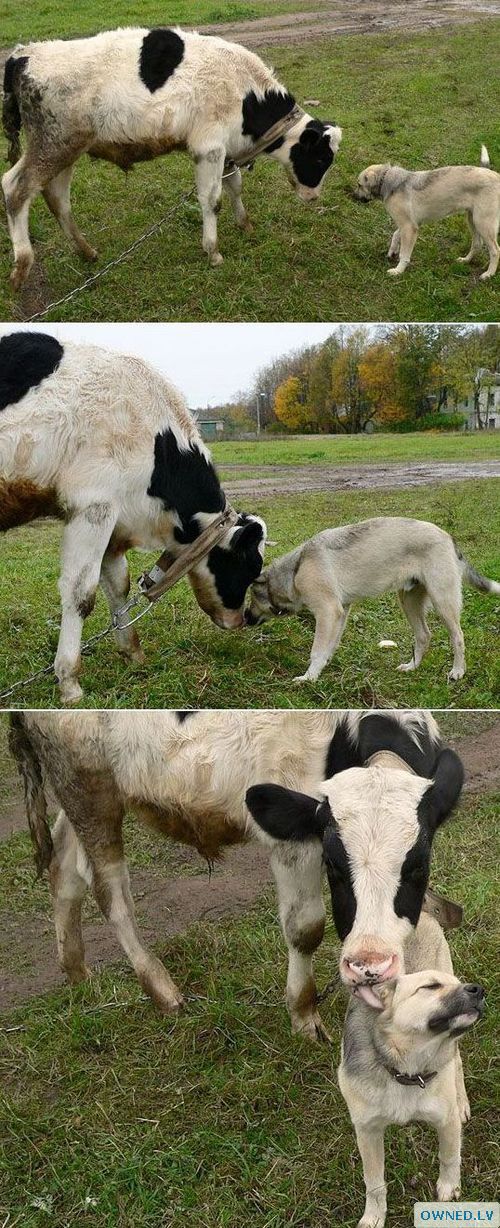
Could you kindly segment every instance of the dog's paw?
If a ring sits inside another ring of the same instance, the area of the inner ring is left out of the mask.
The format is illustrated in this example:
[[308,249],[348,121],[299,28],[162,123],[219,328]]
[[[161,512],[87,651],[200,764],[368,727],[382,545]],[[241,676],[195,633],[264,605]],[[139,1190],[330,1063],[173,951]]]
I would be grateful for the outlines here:
[[385,1221],[385,1216],[377,1214],[365,1216],[358,1222],[357,1228],[383,1228]]
[[306,672],[304,675],[296,676],[292,680],[294,684],[300,684],[311,681],[314,681],[314,676]]
[[438,1179],[436,1187],[436,1192],[438,1200],[444,1202],[448,1202],[458,1200],[460,1197],[460,1185]]
[[399,672],[411,672],[416,668],[413,659],[411,661],[404,663],[399,664],[397,668]]
[[465,670],[464,668],[453,668],[448,672],[447,678],[448,682],[457,681],[461,679],[464,676]]
[[403,268],[396,267],[388,270],[387,271],[387,275],[394,276],[398,276],[402,275],[405,270],[404,266]]

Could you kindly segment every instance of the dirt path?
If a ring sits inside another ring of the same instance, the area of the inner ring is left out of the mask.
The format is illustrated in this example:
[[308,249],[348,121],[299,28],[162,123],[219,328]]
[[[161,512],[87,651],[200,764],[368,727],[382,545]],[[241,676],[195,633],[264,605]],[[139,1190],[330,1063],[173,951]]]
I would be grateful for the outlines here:
[[278,495],[323,492],[335,492],[351,488],[366,489],[413,487],[431,483],[436,484],[479,478],[500,477],[500,459],[480,462],[410,462],[364,465],[335,465],[321,466],[279,465],[263,467],[258,477],[245,477],[245,473],[255,474],[259,469],[259,465],[222,465],[225,474],[231,475],[224,482],[224,488],[230,499],[262,498]]
[[335,4],[311,5],[311,10],[260,18],[252,20],[201,27],[205,32],[214,33],[239,41],[248,47],[290,45],[319,38],[327,38],[342,34],[403,33],[414,33],[432,31],[446,26],[467,24],[488,17],[500,16],[500,3],[494,0],[412,0],[342,0]]
[[[241,915],[257,900],[271,879],[267,854],[255,845],[229,850],[224,861],[210,881],[206,872],[187,877],[161,876],[143,869],[131,872],[132,888],[143,935],[150,944],[160,940],[163,944],[172,936],[184,932],[193,924],[201,921],[210,922]],[[0,912],[0,931],[4,947],[9,953],[9,970],[0,970],[0,1013],[10,1010],[33,997],[62,985],[64,981],[56,962],[52,924],[49,918],[35,914],[19,917],[5,909]],[[483,793],[498,788],[500,777],[500,720],[495,720],[487,731],[452,740],[465,762],[468,792]],[[115,964],[120,956],[120,951],[108,927],[100,920],[86,922],[84,934],[89,965]],[[24,829],[26,824],[17,781],[12,779],[13,798],[3,838],[12,831]],[[192,862],[195,856],[190,850],[179,854]]]

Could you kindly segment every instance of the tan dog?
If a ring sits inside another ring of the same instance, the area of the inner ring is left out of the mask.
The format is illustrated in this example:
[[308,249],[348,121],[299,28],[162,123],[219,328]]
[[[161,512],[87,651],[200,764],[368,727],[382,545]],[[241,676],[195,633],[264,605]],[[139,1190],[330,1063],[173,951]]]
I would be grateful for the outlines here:
[[[436,922],[423,915],[414,934],[412,955],[405,960],[410,972],[394,981],[371,987],[363,986],[353,995],[347,1012],[340,1065],[338,1071],[339,1085],[353,1122],[363,1166],[367,1202],[358,1228],[383,1228],[386,1215],[386,1187],[384,1173],[384,1129],[391,1123],[404,1124],[418,1119],[436,1127],[439,1140],[439,1175],[436,1188],[439,1201],[452,1201],[460,1196],[461,1124],[471,1117],[457,1039],[480,1018],[484,1007],[484,991],[480,985],[462,984],[453,974],[448,945]],[[431,970],[427,966],[429,954],[433,955]]]
[[488,150],[482,145],[480,166],[447,166],[428,171],[410,171],[390,163],[371,165],[358,176],[355,199],[366,202],[375,199],[381,199],[397,227],[393,234],[387,257],[399,256],[398,264],[388,272],[394,276],[402,274],[409,264],[418,233],[421,222],[438,220],[457,212],[466,212],[472,236],[471,248],[466,256],[457,258],[462,262],[470,263],[484,240],[489,252],[489,266],[481,275],[481,281],[493,276],[497,270],[500,254],[498,235],[500,220],[500,175],[491,170]]

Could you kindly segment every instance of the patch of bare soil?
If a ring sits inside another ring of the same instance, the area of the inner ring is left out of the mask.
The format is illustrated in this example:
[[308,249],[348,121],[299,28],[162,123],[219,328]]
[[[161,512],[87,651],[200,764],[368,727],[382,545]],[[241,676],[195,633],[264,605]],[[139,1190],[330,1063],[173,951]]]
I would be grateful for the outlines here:
[[258,477],[245,477],[245,472],[254,474],[259,465],[223,465],[225,473],[235,476],[224,482],[224,488],[230,499],[263,498],[278,495],[337,491],[354,488],[365,489],[412,487],[431,483],[436,484],[477,478],[500,477],[500,461],[491,460],[476,462],[409,462],[366,465],[315,465],[307,466],[283,465],[265,466]]
[[[230,850],[210,880],[207,873],[185,877],[160,877],[150,870],[132,871],[132,891],[136,903],[141,931],[148,943],[165,942],[169,937],[184,932],[194,923],[207,923],[241,915],[258,899],[271,878],[266,851],[255,845]],[[51,921],[35,914],[21,917],[12,914],[5,908],[0,913],[0,930],[4,947],[9,951],[9,969],[0,970],[0,1012],[8,1011],[35,996],[65,983],[56,961],[54,936]],[[468,790],[478,794],[498,789],[500,780],[500,719],[496,721],[485,731],[452,741],[461,754],[465,765]],[[113,964],[120,958],[120,950],[109,927],[100,920],[85,923],[85,938],[87,959],[90,965]],[[25,827],[25,821],[19,798],[19,786],[13,781],[13,804],[10,823]]]
[[335,4],[325,4],[310,11],[264,17],[253,20],[202,27],[203,31],[236,40],[249,47],[291,45],[315,39],[332,37],[340,34],[413,33],[432,31],[446,26],[469,24],[476,20],[500,15],[500,3],[494,0],[410,0],[341,0]]

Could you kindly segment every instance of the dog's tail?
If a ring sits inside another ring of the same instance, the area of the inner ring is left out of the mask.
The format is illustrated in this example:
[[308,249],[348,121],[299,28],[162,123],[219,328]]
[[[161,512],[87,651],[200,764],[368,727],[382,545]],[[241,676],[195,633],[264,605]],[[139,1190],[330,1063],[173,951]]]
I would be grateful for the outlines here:
[[488,150],[484,143],[481,147],[480,165],[485,168],[490,168],[491,165]]
[[490,594],[500,594],[500,583],[482,575],[474,567],[464,556],[454,542],[455,551],[460,564],[464,580],[479,591]]
[[[15,165],[21,155],[20,137],[22,122],[18,93],[19,67],[27,61],[23,58],[20,62],[14,53],[7,60],[4,68],[2,122],[3,130],[8,142],[7,156],[11,166]],[[15,51],[22,50],[20,45]]]
[[31,739],[22,713],[10,713],[9,748],[15,760],[24,785],[25,802],[31,838],[33,843],[36,868],[38,877],[49,867],[53,854],[53,846],[52,837],[47,817],[47,807],[40,761],[35,747]]

